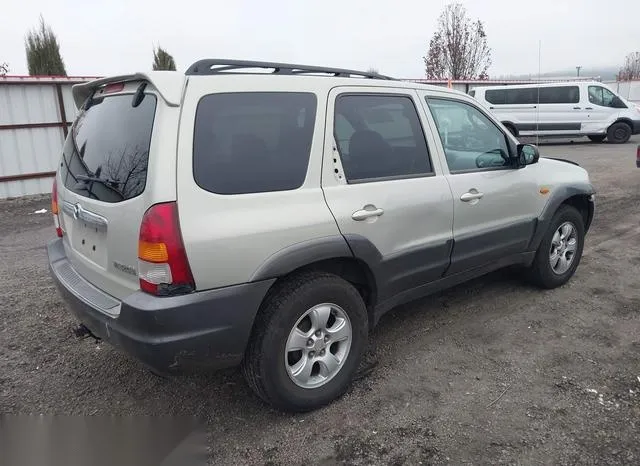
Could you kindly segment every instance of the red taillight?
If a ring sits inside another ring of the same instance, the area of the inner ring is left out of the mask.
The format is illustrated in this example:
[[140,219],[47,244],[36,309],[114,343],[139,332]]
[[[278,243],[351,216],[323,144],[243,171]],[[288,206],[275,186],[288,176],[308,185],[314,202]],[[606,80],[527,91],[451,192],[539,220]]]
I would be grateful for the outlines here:
[[640,167],[640,145],[637,146],[636,164],[639,169]]
[[186,254],[179,226],[177,206],[175,202],[155,204],[144,214],[140,229],[138,249],[140,288],[147,293],[164,296],[192,292],[196,287]]
[[61,227],[60,228],[59,215],[58,195],[57,186],[57,178],[54,179],[52,190],[52,196],[51,207],[52,213],[54,217],[54,221],[57,237],[63,237],[63,233]]

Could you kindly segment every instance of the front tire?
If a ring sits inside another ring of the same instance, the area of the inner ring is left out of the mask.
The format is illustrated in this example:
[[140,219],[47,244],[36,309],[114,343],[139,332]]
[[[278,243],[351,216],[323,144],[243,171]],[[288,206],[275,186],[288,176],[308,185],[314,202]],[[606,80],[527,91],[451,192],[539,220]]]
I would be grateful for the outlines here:
[[350,283],[335,275],[321,272],[308,272],[287,279],[278,285],[269,293],[258,315],[242,367],[244,376],[249,385],[260,398],[277,409],[294,412],[302,412],[316,409],[340,397],[347,389],[357,369],[366,346],[368,334],[368,317],[366,307],[360,294]]
[[607,131],[607,137],[608,141],[612,143],[619,144],[626,143],[630,138],[632,134],[632,128],[627,123],[623,122],[616,122],[609,127]]
[[533,283],[543,288],[552,289],[563,285],[569,281],[574,274],[579,264],[583,252],[585,232],[584,221],[581,214],[573,206],[563,205],[555,214],[539,246],[533,263],[529,271],[529,277]]

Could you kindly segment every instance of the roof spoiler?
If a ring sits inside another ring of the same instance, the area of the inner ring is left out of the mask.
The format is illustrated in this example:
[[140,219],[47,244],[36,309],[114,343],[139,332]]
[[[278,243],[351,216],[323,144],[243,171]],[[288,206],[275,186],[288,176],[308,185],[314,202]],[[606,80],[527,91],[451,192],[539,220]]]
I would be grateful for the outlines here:
[[97,79],[81,84],[77,84],[72,87],[72,93],[75,105],[78,109],[82,106],[86,99],[92,95],[97,89],[109,83],[133,81],[147,81],[153,85],[166,103],[170,106],[176,107],[180,105],[184,80],[184,75],[172,72],[167,72],[157,71],[150,73],[137,73],[126,75],[120,75]]

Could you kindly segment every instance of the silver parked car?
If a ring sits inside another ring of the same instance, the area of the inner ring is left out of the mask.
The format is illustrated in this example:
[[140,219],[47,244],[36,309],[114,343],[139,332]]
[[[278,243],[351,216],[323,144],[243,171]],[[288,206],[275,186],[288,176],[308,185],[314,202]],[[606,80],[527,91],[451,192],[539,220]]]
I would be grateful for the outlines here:
[[204,366],[217,368],[240,365],[250,385],[261,398],[279,409],[300,411],[318,408],[345,392],[361,360],[369,332],[381,316],[395,306],[507,266],[518,265],[538,285],[550,289],[566,283],[577,269],[594,212],[593,191],[587,172],[575,164],[539,157],[537,147],[518,143],[506,128],[468,95],[448,89],[394,80],[374,73],[287,64],[202,59],[185,72],[149,72],[100,79],[72,88],[79,114],[66,141],[54,185],[52,199],[57,238],[47,245],[51,272],[70,309],[90,332],[131,354],[157,372],[169,374]]

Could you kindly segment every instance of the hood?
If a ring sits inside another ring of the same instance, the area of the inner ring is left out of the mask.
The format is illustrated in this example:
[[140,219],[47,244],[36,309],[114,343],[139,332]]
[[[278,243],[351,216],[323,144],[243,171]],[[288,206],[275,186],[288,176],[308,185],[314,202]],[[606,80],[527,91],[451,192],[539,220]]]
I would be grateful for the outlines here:
[[587,170],[580,166],[575,162],[569,160],[554,158],[541,157],[537,163],[531,166],[537,165],[536,170],[539,174],[540,180],[544,180],[543,184],[569,186],[590,186],[593,190]]
[[577,166],[581,166],[577,162],[565,159],[553,157],[545,157],[541,156],[540,158],[542,159],[543,158],[547,160],[553,160],[571,164]]

